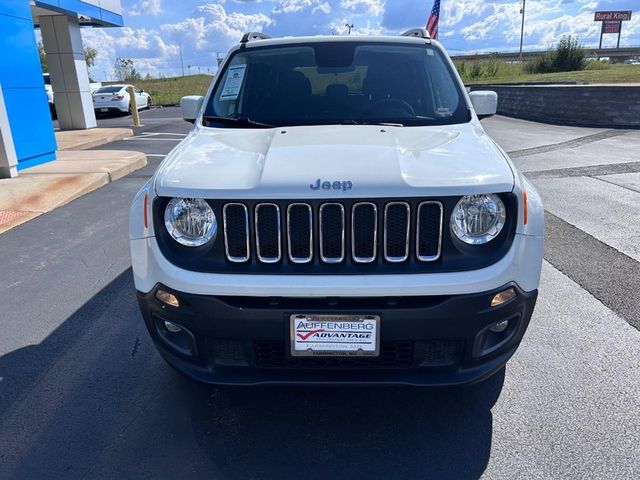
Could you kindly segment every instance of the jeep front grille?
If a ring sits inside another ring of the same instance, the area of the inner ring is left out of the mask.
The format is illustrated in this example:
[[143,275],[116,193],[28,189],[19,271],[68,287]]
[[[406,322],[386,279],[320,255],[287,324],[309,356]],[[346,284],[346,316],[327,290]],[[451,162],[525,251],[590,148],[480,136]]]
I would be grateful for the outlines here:
[[429,201],[421,203],[418,207],[417,218],[416,251],[417,259],[426,262],[436,260],[441,255],[442,241],[441,233],[443,217],[442,206],[441,202]]
[[410,207],[409,204],[402,202],[392,202],[385,205],[384,218],[384,252],[385,260],[392,263],[399,263],[407,260],[409,252]]
[[320,216],[319,223],[320,257],[323,262],[328,263],[339,263],[343,261],[345,257],[345,211],[343,206],[338,203],[327,203],[320,206],[319,212]]
[[377,247],[377,227],[378,223],[377,220],[378,216],[377,207],[374,203],[358,203],[353,206],[352,213],[352,257],[355,263],[370,263],[376,261]]
[[303,203],[292,203],[287,208],[287,227],[288,253],[289,261],[296,264],[302,264],[310,262],[313,257],[313,213],[310,205]]
[[225,239],[225,251],[228,260],[235,263],[240,263],[248,261],[250,249],[249,238],[250,233],[247,207],[239,203],[229,203],[224,206],[223,211],[223,216]]
[[279,206],[271,203],[263,203],[257,205],[255,209],[255,227],[256,249],[258,260],[263,263],[276,263],[280,261],[282,257],[281,215]]
[[341,264],[348,260],[362,265],[382,261],[392,264],[400,264],[413,259],[419,262],[432,262],[440,259],[442,246],[443,206],[439,201],[425,201],[412,208],[411,203],[400,201],[376,202],[341,203],[337,202],[315,203],[297,202],[257,203],[253,209],[239,202],[225,204],[223,208],[224,240],[226,259],[234,263],[250,262],[253,251],[258,263],[272,264],[284,261],[300,265],[315,262],[326,264]]

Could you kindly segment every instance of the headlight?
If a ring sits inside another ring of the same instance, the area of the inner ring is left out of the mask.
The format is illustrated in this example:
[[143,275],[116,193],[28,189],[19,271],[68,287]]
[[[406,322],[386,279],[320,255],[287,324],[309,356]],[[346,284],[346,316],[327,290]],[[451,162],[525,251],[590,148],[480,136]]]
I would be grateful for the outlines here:
[[164,217],[166,229],[173,239],[183,245],[191,247],[196,247],[204,245],[216,236],[217,228],[217,221],[213,211],[206,201],[201,199],[173,198],[166,207]]
[[478,195],[472,195],[463,197],[456,205],[451,216],[451,230],[455,236],[463,242],[472,245],[478,245],[487,243],[497,237],[504,227],[506,218],[506,212],[504,204],[498,195],[492,194],[482,194]]

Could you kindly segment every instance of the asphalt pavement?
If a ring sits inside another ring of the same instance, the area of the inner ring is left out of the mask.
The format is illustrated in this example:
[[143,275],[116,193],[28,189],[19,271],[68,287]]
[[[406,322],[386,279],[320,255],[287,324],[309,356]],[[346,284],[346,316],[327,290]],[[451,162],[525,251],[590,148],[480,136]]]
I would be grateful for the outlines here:
[[[127,239],[129,203],[135,192],[191,127],[179,118],[178,108],[163,108],[141,113],[144,126],[134,128],[135,136],[99,148],[143,151],[148,154],[149,166],[0,236],[0,478],[147,478],[306,479],[345,478],[389,479],[640,478],[640,301],[640,213],[640,132],[556,127],[500,117],[484,120],[485,128],[539,187],[548,213],[545,261],[538,305],[523,344],[504,372],[484,384],[454,389],[388,388],[225,388],[196,384],[179,376],[162,361],[150,341],[135,302]],[[128,116],[98,120],[102,126],[128,126]]]

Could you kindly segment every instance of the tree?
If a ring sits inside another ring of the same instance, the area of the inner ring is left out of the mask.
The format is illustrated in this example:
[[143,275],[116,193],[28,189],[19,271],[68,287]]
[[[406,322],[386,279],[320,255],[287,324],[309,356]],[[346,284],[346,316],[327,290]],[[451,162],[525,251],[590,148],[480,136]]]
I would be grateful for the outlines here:
[[[95,64],[95,60],[98,54],[97,50],[92,47],[83,46],[84,50],[86,64],[88,69],[92,68]],[[48,69],[46,61],[46,53],[43,46],[42,42],[38,42],[37,46],[42,70],[44,73],[48,73]]]
[[46,62],[46,55],[42,42],[38,42],[37,46],[41,65],[43,73],[47,73],[48,72],[48,68]]
[[133,60],[130,58],[123,58],[119,57],[115,59],[114,68],[114,75],[119,81],[132,82],[141,80],[141,75],[135,69]]
[[84,46],[84,50],[85,58],[87,66],[89,69],[95,66],[95,60],[97,56],[98,53],[96,49],[92,47],[86,46]]
[[586,67],[586,59],[585,61],[586,52],[576,37],[569,35],[565,35],[560,38],[556,49],[551,52],[546,53],[527,62],[524,67],[526,72],[531,73],[542,73],[563,72],[584,70]]

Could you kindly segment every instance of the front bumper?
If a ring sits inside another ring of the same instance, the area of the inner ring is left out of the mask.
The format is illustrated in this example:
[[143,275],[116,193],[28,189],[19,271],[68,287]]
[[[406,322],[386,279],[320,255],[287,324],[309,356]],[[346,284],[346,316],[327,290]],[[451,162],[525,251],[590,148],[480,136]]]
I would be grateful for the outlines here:
[[[446,385],[468,384],[484,380],[502,368],[516,350],[525,332],[534,309],[538,291],[525,292],[513,283],[494,290],[480,293],[456,295],[402,297],[343,297],[325,298],[235,297],[187,294],[158,285],[148,293],[138,292],[138,299],[145,322],[160,353],[170,364],[191,377],[208,383],[249,385],[262,384],[379,384]],[[380,315],[381,356],[374,359],[332,357],[293,359],[289,354],[289,315],[301,313],[314,314],[359,314]],[[517,297],[498,307],[490,307],[492,296],[510,287],[516,289]],[[175,294],[180,301],[180,308],[172,307],[161,302],[155,296],[158,288]],[[500,333],[490,332],[489,327],[505,320],[509,321],[507,329]],[[166,330],[165,321],[180,325],[184,330],[177,334]]]

